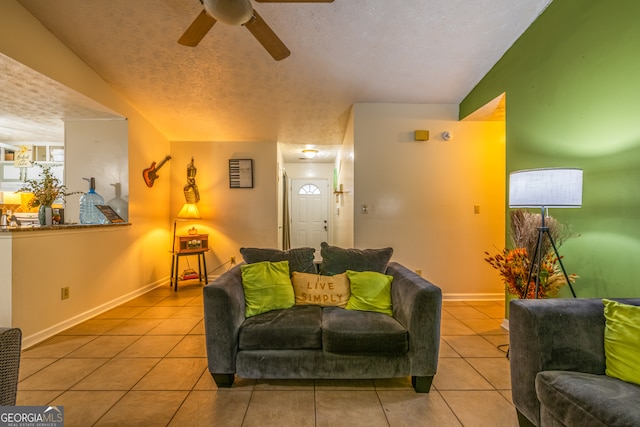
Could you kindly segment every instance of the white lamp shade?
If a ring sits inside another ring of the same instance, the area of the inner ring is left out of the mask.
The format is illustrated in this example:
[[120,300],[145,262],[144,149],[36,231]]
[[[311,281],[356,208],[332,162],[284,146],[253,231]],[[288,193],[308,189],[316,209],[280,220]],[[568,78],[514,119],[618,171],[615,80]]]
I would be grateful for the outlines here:
[[515,171],[510,174],[509,185],[509,206],[513,208],[533,208],[537,207],[574,208],[582,207],[582,192],[583,170],[574,168],[544,168],[538,169]]
[[199,211],[196,205],[197,204],[185,203],[178,214],[178,218],[183,219],[200,219],[200,216]]

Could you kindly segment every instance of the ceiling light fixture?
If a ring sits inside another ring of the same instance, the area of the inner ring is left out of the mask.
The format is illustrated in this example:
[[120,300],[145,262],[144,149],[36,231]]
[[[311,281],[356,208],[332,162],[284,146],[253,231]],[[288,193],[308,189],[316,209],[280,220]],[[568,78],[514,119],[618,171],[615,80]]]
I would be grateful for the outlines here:
[[250,21],[253,15],[253,9],[250,0],[203,0],[202,3],[207,13],[218,21],[231,25],[242,25]]
[[302,149],[303,156],[308,159],[313,159],[318,154],[318,150],[312,149],[304,149],[303,151]]

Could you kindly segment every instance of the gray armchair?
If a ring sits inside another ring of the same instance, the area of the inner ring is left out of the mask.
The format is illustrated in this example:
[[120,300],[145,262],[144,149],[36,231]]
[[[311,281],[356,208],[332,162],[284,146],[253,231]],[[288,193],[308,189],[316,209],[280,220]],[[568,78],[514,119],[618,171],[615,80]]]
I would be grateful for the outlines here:
[[19,368],[21,349],[21,330],[17,328],[0,328],[0,406],[15,406],[16,400]]
[[[601,299],[527,299],[510,301],[509,323],[511,381],[513,402],[516,408],[520,426],[571,426],[588,427],[636,426],[640,425],[640,386],[605,376],[604,330],[605,326],[604,307]],[[640,299],[615,299],[625,304],[640,305]]]

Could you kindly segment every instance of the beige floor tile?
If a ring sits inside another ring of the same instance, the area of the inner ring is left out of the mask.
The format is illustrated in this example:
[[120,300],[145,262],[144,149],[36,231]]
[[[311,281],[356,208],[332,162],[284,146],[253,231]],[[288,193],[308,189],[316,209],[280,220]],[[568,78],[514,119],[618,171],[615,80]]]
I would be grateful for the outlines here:
[[484,378],[464,359],[447,358],[439,360],[438,370],[434,378],[433,384],[438,391],[449,390],[493,390],[492,385]]
[[64,390],[23,390],[19,387],[16,399],[16,405],[21,406],[43,406],[48,405],[51,401],[65,392]]
[[445,307],[458,307],[462,306],[463,307],[468,306],[467,302],[463,301],[453,300],[443,300],[442,302],[442,306]]
[[177,307],[183,307],[188,305],[196,296],[186,295],[181,293],[177,293],[170,296],[155,304],[156,307],[168,306]]
[[105,335],[143,335],[161,323],[163,319],[139,319],[135,318],[126,320],[112,329],[106,332]]
[[198,307],[202,309],[203,307],[203,297],[201,294],[197,297],[196,297],[187,304],[189,306],[194,306]]
[[491,343],[482,337],[477,335],[472,336],[446,336],[442,339],[447,342],[453,349],[463,357],[500,357],[504,354]]
[[176,414],[169,425],[173,427],[209,427],[214,426],[237,427],[241,426],[251,398],[251,392],[247,391],[228,393],[212,391],[193,391],[189,395]]
[[123,306],[142,306],[147,307],[155,305],[167,298],[166,296],[154,295],[145,294],[144,294],[120,305]]
[[253,390],[259,391],[276,390],[284,391],[285,390],[314,390],[314,379],[257,379]]
[[165,358],[155,365],[133,388],[133,390],[192,390],[206,369],[207,363],[205,358]]
[[439,354],[439,358],[457,357],[461,357],[448,343],[441,338],[440,341]]
[[482,335],[483,338],[491,343],[501,351],[506,356],[509,346],[509,335]]
[[305,427],[306,426],[311,427],[315,426],[314,419],[308,415],[314,412],[314,390],[280,391],[269,390],[271,391],[254,391],[243,423],[243,427],[281,427],[285,425]]
[[103,313],[95,317],[97,319],[128,319],[133,317],[139,314],[147,309],[147,307],[131,306],[118,306]]
[[115,356],[129,346],[139,338],[136,336],[102,336],[95,339],[71,353],[66,357],[77,358],[110,358]]
[[482,335],[505,335],[509,333],[501,327],[501,322],[496,319],[460,319],[460,321],[470,328],[476,333]]
[[200,320],[189,333],[190,334],[204,335],[205,333],[204,323],[203,320]]
[[110,360],[83,379],[71,389],[75,390],[129,390],[161,360],[157,358],[115,358]]
[[434,427],[450,427],[461,426],[459,421],[438,392],[432,391],[428,394],[424,393],[416,393],[412,391],[377,391],[388,421],[390,427],[413,427],[417,426]]
[[321,427],[384,427],[388,426],[384,411],[380,405],[380,401],[376,392],[367,390],[355,391],[327,390],[316,390],[316,426]]
[[376,390],[409,390],[413,391],[414,390],[411,384],[411,377],[402,377],[400,378],[374,379],[374,383]]
[[492,305],[490,306],[480,306],[474,307],[479,311],[493,319],[498,319],[503,320],[506,316],[504,305]]
[[121,427],[125,425],[128,427],[135,427],[164,426],[168,424],[183,402],[188,394],[186,391],[165,391],[161,392],[147,391],[129,391],[94,425],[99,426],[106,426]]
[[466,358],[465,360],[497,389],[511,389],[510,369],[509,360],[504,357],[497,358]]
[[315,382],[316,389],[319,390],[375,390],[375,385],[372,379],[317,379]]
[[185,306],[187,307],[182,307],[175,311],[170,317],[175,318],[191,318],[202,319],[203,315],[203,308],[199,306]]
[[499,393],[512,405],[513,405],[512,394],[512,390],[498,390]]
[[452,315],[456,318],[461,319],[467,319],[490,318],[487,315],[479,311],[477,308],[468,306],[450,306],[443,309]]
[[22,352],[22,358],[58,358],[63,357],[76,350],[96,338],[96,336],[69,336],[57,335]]
[[207,357],[206,348],[205,337],[201,335],[186,335],[167,355],[167,357]]
[[77,359],[63,358],[46,367],[22,381],[18,386],[20,390],[67,390],[109,360],[107,359]]
[[91,426],[111,408],[125,393],[124,391],[68,391],[52,400],[51,405],[60,406],[64,406],[64,427],[82,427]]
[[222,392],[249,391],[253,390],[257,381],[258,380],[252,379],[247,379],[236,376],[232,387],[228,388],[218,388],[210,373],[207,368],[198,381],[194,387],[194,390],[218,390]]
[[514,408],[501,394],[496,391],[442,391],[441,394],[446,402],[452,409],[465,427],[518,427],[516,412]]
[[146,334],[150,335],[185,335],[195,327],[200,320],[197,318],[172,318],[170,319],[165,319],[155,327]]
[[156,306],[145,308],[140,306],[144,310],[135,315],[135,318],[167,319],[177,312],[181,307],[172,307],[170,306],[166,307]]
[[454,318],[447,319],[442,319],[441,324],[441,336],[464,335],[476,335],[476,333],[471,329],[459,320]]
[[60,333],[59,335],[101,335],[117,326],[123,322],[123,319],[90,319],[83,322]]
[[50,365],[59,359],[55,358],[29,358],[21,357],[19,368],[19,381],[21,381],[32,375],[45,367]]
[[116,356],[118,357],[163,357],[170,352],[172,348],[176,346],[183,337],[176,335],[171,335],[169,336],[145,336],[141,337],[135,342],[123,351]]

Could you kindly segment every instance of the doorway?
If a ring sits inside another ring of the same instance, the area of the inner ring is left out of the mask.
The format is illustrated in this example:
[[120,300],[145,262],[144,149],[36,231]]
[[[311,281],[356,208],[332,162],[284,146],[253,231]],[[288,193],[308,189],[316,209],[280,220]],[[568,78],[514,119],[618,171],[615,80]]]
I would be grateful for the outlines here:
[[312,247],[316,249],[316,258],[320,257],[320,244],[327,241],[329,224],[328,223],[328,201],[329,183],[327,179],[292,179],[290,196],[291,198],[291,247]]

